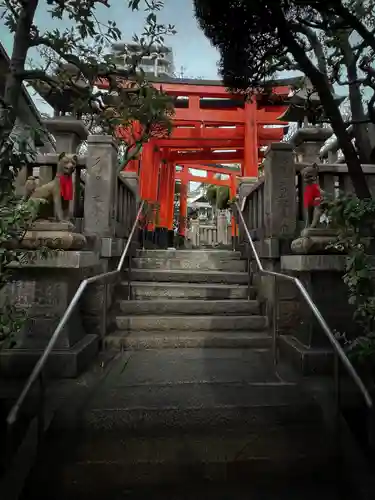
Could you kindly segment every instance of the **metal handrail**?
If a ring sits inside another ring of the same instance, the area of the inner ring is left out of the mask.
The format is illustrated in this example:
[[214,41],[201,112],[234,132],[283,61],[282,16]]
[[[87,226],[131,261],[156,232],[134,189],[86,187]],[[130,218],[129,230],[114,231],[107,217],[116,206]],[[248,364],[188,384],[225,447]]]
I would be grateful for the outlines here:
[[130,246],[140,218],[143,210],[144,202],[143,200],[139,207],[136,218],[121,256],[117,268],[113,271],[103,273],[84,279],[80,284],[58,324],[45,349],[35,366],[17,400],[11,409],[7,417],[7,422],[8,426],[12,426],[17,419],[19,411],[33,385],[41,374],[49,356],[66,324],[78,303],[84,291],[89,284],[115,277],[121,272],[126,256]]
[[[359,376],[356,370],[345,353],[332,331],[325,320],[305,287],[298,278],[281,273],[267,270],[263,268],[260,258],[257,252],[249,230],[237,201],[236,203],[235,203],[238,213],[257,265],[260,274],[271,276],[275,278],[280,278],[294,283],[298,288],[310,309],[325,333],[333,348],[337,357],[341,360],[347,372],[355,384],[362,394],[368,408],[373,409],[373,401],[368,390]],[[276,304],[274,304],[274,310],[276,310]],[[276,340],[274,337],[274,343]]]

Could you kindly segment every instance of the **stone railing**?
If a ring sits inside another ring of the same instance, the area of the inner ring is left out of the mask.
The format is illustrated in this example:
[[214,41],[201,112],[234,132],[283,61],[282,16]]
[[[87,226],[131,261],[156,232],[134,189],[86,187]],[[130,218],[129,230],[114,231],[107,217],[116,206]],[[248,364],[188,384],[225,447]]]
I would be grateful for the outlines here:
[[[49,246],[57,250],[46,259],[27,259],[28,246],[25,251],[25,263],[20,266],[2,292],[12,304],[22,312],[27,312],[25,325],[15,336],[16,346],[12,349],[0,349],[0,377],[4,374],[17,377],[28,375],[42,352],[83,279],[115,269],[135,219],[138,200],[138,179],[135,173],[118,173],[117,147],[111,136],[88,135],[83,123],[68,117],[48,120],[46,124],[56,139],[56,153],[39,154],[34,163],[20,172],[16,180],[16,190],[19,195],[25,194],[25,184],[29,176],[34,175],[41,187],[55,178],[60,153],[75,154],[81,141],[87,140],[87,154],[78,157],[77,167],[73,174],[73,197],[69,211],[72,216],[72,222],[37,221],[32,230],[27,232],[22,242],[23,246],[27,238],[38,245]],[[107,312],[111,305],[115,283],[89,285],[67,324],[57,346],[58,352],[52,352],[48,372],[57,376],[75,376],[91,361],[97,350],[99,341],[107,332]],[[129,255],[134,255],[134,246],[130,246]]]
[[211,224],[203,223],[198,220],[193,220],[190,222],[190,226],[188,230],[188,239],[194,248],[203,246],[210,247],[214,247],[220,245],[228,246],[231,245],[231,224],[228,224],[226,214],[218,214],[217,219],[217,224]]
[[118,176],[117,182],[116,203],[116,214],[115,219],[116,223],[115,230],[115,236],[119,238],[127,238],[129,235],[136,216],[137,198],[137,177],[136,173],[130,172],[129,173],[121,172]]
[[[335,241],[335,230],[324,224],[315,228],[306,228],[306,215],[303,203],[304,184],[301,173],[302,169],[315,163],[318,167],[319,186],[329,197],[337,197],[341,191],[348,194],[354,192],[347,166],[343,164],[318,162],[321,140],[327,133],[324,129],[324,134],[316,133],[317,141],[313,135],[302,132],[307,136],[298,144],[273,144],[267,149],[264,165],[264,176],[261,180],[241,179],[239,192],[245,218],[255,243],[258,254],[265,269],[283,272],[299,278],[307,288],[313,300],[332,329],[350,335],[359,329],[353,320],[353,310],[349,304],[347,290],[342,280],[345,264],[345,256],[335,254],[331,244]],[[313,319],[303,299],[295,286],[288,282],[260,275],[240,225],[240,237],[244,244],[241,248],[243,255],[248,257],[253,280],[259,287],[259,300],[263,303],[265,312],[272,322],[276,296],[278,322],[277,329],[280,339],[280,351],[282,356],[290,356],[290,360],[306,373],[332,370],[330,345],[325,335]],[[362,165],[370,191],[375,197],[375,165]]]
[[254,239],[259,239],[264,234],[265,220],[265,200],[264,196],[265,178],[263,176],[250,187],[244,203],[243,212],[245,221],[252,234]]
[[216,225],[212,224],[201,224],[200,222],[199,227],[199,246],[215,246],[217,243],[217,229]]

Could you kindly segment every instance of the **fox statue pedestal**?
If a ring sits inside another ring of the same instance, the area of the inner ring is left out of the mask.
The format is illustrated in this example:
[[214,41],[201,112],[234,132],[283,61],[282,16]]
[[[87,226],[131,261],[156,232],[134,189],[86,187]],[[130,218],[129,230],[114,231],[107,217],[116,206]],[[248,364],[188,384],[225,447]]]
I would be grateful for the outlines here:
[[21,243],[21,247],[27,249],[31,250],[43,247],[55,250],[79,250],[85,247],[86,243],[86,239],[84,235],[76,232],[73,224],[69,222],[58,222],[47,220],[37,220],[26,233]]
[[[33,367],[41,355],[82,280],[98,271],[100,267],[98,254],[90,251],[74,250],[58,250],[46,259],[37,259],[31,258],[16,269],[11,281],[2,290],[3,295],[0,300],[5,298],[20,311],[20,317],[25,316],[25,321],[20,331],[14,335],[15,346],[10,349],[1,349],[0,354],[0,376],[23,377],[29,375]],[[99,336],[85,331],[81,315],[82,304],[78,304],[62,332],[49,358],[46,369],[48,377],[75,377],[87,366],[97,352]]]

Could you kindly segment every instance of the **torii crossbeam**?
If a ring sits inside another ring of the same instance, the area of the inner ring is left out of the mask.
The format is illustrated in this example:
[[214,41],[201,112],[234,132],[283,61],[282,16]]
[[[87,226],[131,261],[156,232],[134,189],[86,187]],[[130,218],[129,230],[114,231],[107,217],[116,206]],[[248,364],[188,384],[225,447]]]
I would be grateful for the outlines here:
[[[173,120],[173,130],[169,137],[151,139],[143,148],[140,160],[133,161],[125,168],[139,172],[141,198],[159,205],[159,214],[157,225],[161,230],[172,231],[173,227],[175,183],[177,179],[180,183],[180,214],[179,233],[185,237],[186,226],[188,185],[190,181],[204,182],[205,178],[193,175],[189,170],[203,164],[210,167],[209,179],[212,184],[229,185],[231,198],[235,196],[237,187],[237,176],[257,178],[259,165],[263,157],[263,149],[273,142],[279,142],[282,138],[287,124],[277,120],[286,110],[286,103],[291,87],[287,84],[274,85],[270,93],[255,92],[251,99],[245,101],[244,96],[232,94],[218,81],[171,79],[167,81],[154,80],[152,84],[174,97],[175,113]],[[225,181],[217,180],[212,173],[224,171],[215,165],[233,163],[241,165],[239,169],[228,173],[229,179]],[[118,134],[126,136],[126,130],[119,129]],[[182,167],[181,171],[176,175],[176,165]],[[101,89],[106,87],[105,81],[100,83]]]

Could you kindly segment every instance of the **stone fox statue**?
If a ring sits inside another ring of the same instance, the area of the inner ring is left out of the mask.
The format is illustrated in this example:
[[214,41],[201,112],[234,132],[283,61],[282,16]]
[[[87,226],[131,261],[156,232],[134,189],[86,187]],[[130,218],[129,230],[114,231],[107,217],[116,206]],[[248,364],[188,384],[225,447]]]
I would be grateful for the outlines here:
[[25,199],[38,199],[53,202],[53,210],[56,220],[60,222],[69,219],[69,213],[64,213],[63,206],[63,200],[68,201],[73,200],[73,181],[72,177],[77,165],[77,155],[71,154],[61,153],[58,159],[56,177],[48,183],[41,186],[37,186],[35,177],[29,177],[25,186]]
[[321,203],[324,192],[320,188],[318,181],[318,166],[315,162],[312,166],[304,168],[301,173],[305,184],[305,187],[303,197],[304,205],[307,210],[307,215],[306,228],[316,228],[319,223],[322,214]]

